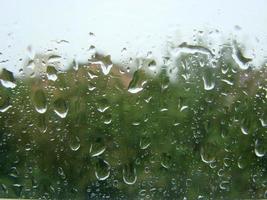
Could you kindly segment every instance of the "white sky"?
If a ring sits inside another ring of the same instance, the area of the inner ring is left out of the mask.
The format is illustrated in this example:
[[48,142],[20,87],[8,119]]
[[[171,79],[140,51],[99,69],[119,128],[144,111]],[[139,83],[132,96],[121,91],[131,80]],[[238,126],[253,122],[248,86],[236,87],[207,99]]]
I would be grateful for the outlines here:
[[[238,39],[246,45],[248,50],[247,54],[255,58],[255,60],[262,60],[267,54],[267,0],[261,0],[150,0],[47,0],[41,1],[35,0],[0,0],[1,7],[0,18],[0,61],[10,60],[4,63],[0,63],[0,67],[5,67],[15,72],[24,64],[18,60],[21,58],[26,59],[29,55],[27,48],[30,44],[36,52],[42,52],[55,47],[59,48],[55,52],[63,56],[67,63],[74,58],[81,61],[88,58],[88,51],[86,51],[92,44],[96,46],[97,50],[110,54],[113,60],[118,61],[121,59],[121,50],[126,46],[128,55],[145,55],[148,51],[152,51],[154,56],[160,58],[164,51],[167,40],[173,40],[178,43],[185,42],[190,42],[194,33],[192,29],[203,30],[212,30],[217,29],[220,31],[220,35],[227,38],[231,35],[237,35]],[[54,41],[63,39],[70,42],[58,44]],[[93,32],[96,37],[90,37],[88,32]],[[235,25],[241,26],[241,30],[235,30]]]

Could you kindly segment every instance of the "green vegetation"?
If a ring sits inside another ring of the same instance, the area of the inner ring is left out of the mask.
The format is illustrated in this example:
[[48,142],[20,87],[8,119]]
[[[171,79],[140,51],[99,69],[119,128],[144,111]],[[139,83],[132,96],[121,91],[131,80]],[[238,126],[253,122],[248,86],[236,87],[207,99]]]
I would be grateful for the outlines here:
[[69,70],[61,72],[52,67],[48,67],[49,75],[56,75],[58,79],[48,80],[45,74],[39,78],[16,78],[16,88],[7,88],[0,84],[0,148],[0,197],[9,197],[61,199],[180,199],[186,197],[190,199],[221,199],[266,198],[267,185],[266,132],[267,115],[266,96],[267,75],[266,66],[257,69],[252,66],[242,70],[232,57],[232,48],[225,47],[214,65],[207,54],[195,52],[191,54],[183,54],[172,62],[178,70],[174,81],[170,81],[168,68],[164,65],[161,72],[155,76],[151,76],[144,72],[143,68],[139,69],[132,76],[119,73],[115,64],[108,75],[103,74],[99,66],[90,64],[79,65],[79,69],[75,70],[71,65]]

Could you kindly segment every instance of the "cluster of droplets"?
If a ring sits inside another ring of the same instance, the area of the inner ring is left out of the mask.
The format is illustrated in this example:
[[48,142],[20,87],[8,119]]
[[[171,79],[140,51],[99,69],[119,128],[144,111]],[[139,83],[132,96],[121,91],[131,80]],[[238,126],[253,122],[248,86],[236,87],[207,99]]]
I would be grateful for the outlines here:
[[[251,174],[251,180],[246,180],[248,184],[253,184],[260,191],[266,188],[265,174],[266,148],[266,90],[266,71],[260,76],[250,68],[252,59],[244,56],[238,44],[234,42],[230,51],[222,50],[220,55],[216,55],[215,51],[202,45],[194,45],[184,42],[171,50],[170,55],[163,58],[163,65],[160,70],[152,52],[148,52],[145,58],[127,61],[126,68],[112,62],[111,57],[98,54],[94,45],[90,45],[88,64],[80,63],[74,59],[69,70],[61,71],[57,65],[63,57],[51,53],[43,57],[34,55],[29,48],[29,60],[24,70],[24,79],[16,78],[11,71],[3,68],[0,73],[0,122],[8,139],[3,137],[1,145],[13,141],[17,142],[16,154],[28,157],[36,155],[35,168],[31,170],[38,174],[38,164],[43,171],[39,173],[46,173],[51,169],[55,170],[59,178],[54,186],[50,185],[50,189],[55,193],[80,178],[83,182],[85,177],[68,177],[74,171],[84,172],[93,171],[94,179],[88,175],[89,180],[99,187],[110,187],[119,190],[127,187],[133,190],[137,188],[139,197],[149,199],[158,193],[167,198],[171,198],[175,195],[190,193],[192,189],[203,180],[208,184],[198,186],[203,192],[208,190],[221,195],[231,192],[236,185],[234,173]],[[46,155],[41,148],[51,148],[54,154],[49,155],[53,161],[51,166],[42,163],[42,156]],[[8,176],[19,181],[21,168],[11,166]],[[19,191],[27,187],[16,182],[12,185]],[[22,129],[18,130],[15,124],[11,124],[13,115]],[[12,164],[19,165],[25,157],[19,157]],[[205,199],[205,194],[197,194],[197,199]],[[124,57],[127,53],[127,48],[123,48],[121,52]],[[83,189],[72,187],[75,194]],[[127,67],[136,64],[136,71]],[[93,196],[93,186],[87,190]],[[15,133],[6,134],[9,129]],[[32,180],[32,187],[37,187]],[[89,37],[95,37],[92,32]],[[26,76],[28,70],[30,79]],[[58,43],[67,43],[63,40]],[[39,135],[37,130],[44,134]],[[267,194],[260,195],[265,198]],[[22,95],[28,95],[25,99]],[[21,118],[16,117],[17,113]],[[84,165],[80,166],[79,161]],[[248,115],[253,113],[253,117]]]

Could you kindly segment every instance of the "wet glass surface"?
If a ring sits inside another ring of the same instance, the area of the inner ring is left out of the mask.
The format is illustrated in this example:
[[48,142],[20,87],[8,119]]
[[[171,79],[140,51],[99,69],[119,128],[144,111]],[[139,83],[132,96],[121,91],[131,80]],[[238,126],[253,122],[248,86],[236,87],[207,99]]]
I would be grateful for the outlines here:
[[[0,198],[43,199],[262,199],[267,198],[267,62],[267,29],[263,26],[267,16],[264,10],[267,5],[264,1],[253,2],[245,1],[230,2],[210,1],[165,1],[154,2],[128,1],[79,1],[75,3],[68,1],[45,1],[37,3],[29,0],[24,2],[8,1],[3,3],[4,10],[1,14],[0,53]],[[192,14],[188,16],[188,8],[192,8]]]

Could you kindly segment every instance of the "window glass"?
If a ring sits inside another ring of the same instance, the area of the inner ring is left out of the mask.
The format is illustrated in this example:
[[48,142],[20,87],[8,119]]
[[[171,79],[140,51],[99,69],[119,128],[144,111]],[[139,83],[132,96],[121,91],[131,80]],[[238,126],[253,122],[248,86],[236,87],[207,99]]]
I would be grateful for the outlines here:
[[266,14],[267,2],[263,0],[254,1],[244,0],[229,1],[207,0],[200,1],[194,0],[109,0],[87,1],[83,0],[33,1],[2,0],[0,16],[0,198],[39,199],[262,199],[267,198],[267,37]]

